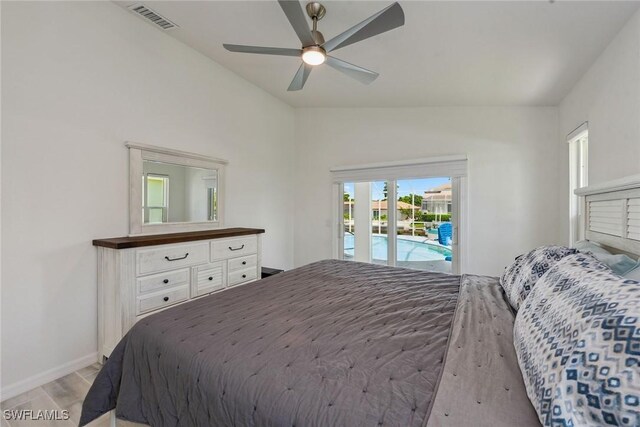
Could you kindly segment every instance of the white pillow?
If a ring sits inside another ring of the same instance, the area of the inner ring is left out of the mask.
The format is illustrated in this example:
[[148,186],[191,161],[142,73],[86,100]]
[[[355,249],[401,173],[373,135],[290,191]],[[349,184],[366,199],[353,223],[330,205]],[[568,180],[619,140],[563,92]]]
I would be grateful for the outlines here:
[[576,243],[574,247],[583,253],[591,253],[594,257],[608,266],[615,273],[622,276],[639,266],[639,262],[623,254],[619,254],[615,255],[605,249],[596,243],[585,240],[583,240]]
[[582,240],[577,242],[576,242],[574,246],[578,251],[583,252],[590,252],[593,254],[602,254],[611,255],[611,253],[605,249],[598,243],[587,240]]
[[640,282],[640,261],[637,266],[626,273],[622,276],[628,279],[638,281]]

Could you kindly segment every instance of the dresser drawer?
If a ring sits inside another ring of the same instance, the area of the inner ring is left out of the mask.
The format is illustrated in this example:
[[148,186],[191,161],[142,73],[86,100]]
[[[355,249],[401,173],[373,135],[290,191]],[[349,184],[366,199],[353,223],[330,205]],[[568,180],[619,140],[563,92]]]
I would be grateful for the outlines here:
[[229,283],[228,286],[233,286],[245,282],[257,279],[257,268],[254,268],[243,270],[232,272],[229,273],[228,278]]
[[226,282],[226,264],[223,260],[219,262],[213,263],[197,267],[195,290],[193,296],[198,296],[218,290],[224,289]]
[[208,243],[193,243],[195,244],[166,246],[150,249],[139,250],[136,252],[137,272],[138,276],[156,272],[171,270],[183,267],[207,263],[209,256],[209,247]]
[[137,295],[151,292],[165,288],[174,287],[180,285],[185,285],[189,283],[190,269],[182,269],[180,270],[157,274],[137,279]]
[[169,288],[164,291],[139,297],[137,301],[137,314],[140,314],[169,306],[180,302],[185,301],[189,298],[189,289],[188,285],[177,287]]
[[250,255],[243,257],[230,259],[228,262],[229,273],[230,272],[247,269],[251,267],[255,268],[257,265],[257,255]]
[[225,239],[213,240],[211,243],[211,251],[212,261],[232,258],[257,253],[257,238],[254,234],[250,236],[247,236],[230,239]]

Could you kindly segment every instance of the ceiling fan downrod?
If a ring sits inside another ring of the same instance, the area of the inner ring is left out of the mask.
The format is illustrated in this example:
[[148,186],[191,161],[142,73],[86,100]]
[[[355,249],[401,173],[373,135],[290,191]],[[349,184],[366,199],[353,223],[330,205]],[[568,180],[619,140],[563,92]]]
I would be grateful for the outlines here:
[[317,2],[309,2],[306,6],[306,11],[309,17],[311,18],[313,23],[312,36],[317,46],[319,46],[325,43],[322,33],[317,30],[318,21],[324,17],[326,13],[326,9],[321,3]]

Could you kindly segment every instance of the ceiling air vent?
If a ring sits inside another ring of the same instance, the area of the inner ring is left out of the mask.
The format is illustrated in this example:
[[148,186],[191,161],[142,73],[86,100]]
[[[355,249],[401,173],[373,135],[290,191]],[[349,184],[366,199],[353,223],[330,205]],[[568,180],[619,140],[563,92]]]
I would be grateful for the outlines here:
[[137,14],[143,18],[156,26],[160,27],[164,30],[170,30],[179,26],[166,18],[149,8],[141,4],[135,4],[128,7],[132,12]]

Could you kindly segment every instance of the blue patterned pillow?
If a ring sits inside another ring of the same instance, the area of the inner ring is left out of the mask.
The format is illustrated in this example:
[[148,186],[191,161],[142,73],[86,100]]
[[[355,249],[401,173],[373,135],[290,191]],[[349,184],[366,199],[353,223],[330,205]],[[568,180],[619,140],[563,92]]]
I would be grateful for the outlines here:
[[506,268],[500,280],[502,286],[509,302],[514,309],[518,310],[520,305],[531,291],[538,280],[557,262],[568,255],[576,253],[578,250],[560,246],[545,246],[534,249],[527,254],[516,258],[515,262]]
[[564,258],[549,270],[538,282],[518,312],[514,327],[514,344],[527,392],[544,426],[609,425],[624,426],[640,426],[640,283],[616,275],[607,266],[588,254],[577,253]]

